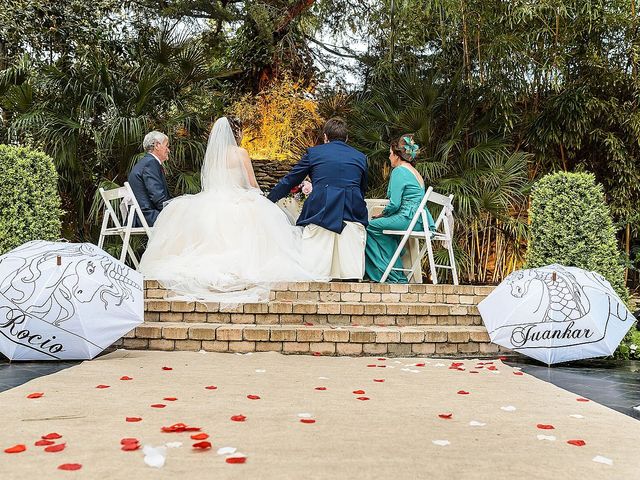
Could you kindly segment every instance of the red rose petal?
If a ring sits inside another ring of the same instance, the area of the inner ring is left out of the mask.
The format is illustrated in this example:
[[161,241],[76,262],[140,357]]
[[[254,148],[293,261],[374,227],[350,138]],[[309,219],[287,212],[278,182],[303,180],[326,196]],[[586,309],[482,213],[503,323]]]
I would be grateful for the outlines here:
[[257,400],[261,398],[260,396],[256,395],[247,395],[247,398],[251,400]]
[[452,419],[452,413],[447,413],[449,414],[439,414],[438,417],[442,419]]
[[126,422],[138,422],[142,421],[142,418],[140,417],[126,417]]
[[228,457],[225,459],[226,463],[235,464],[242,464],[246,462],[246,457],[236,456],[232,457]]
[[139,442],[139,440],[135,438],[122,438],[120,442],[121,445],[132,444],[140,443]]
[[69,463],[65,464],[60,464],[57,468],[61,470],[72,471],[79,470],[83,467],[82,466],[81,464],[73,463]]
[[120,379],[120,380],[127,381],[129,380],[133,380],[133,378],[128,376],[122,376]]
[[386,361],[387,359],[383,357],[381,357],[376,360],[380,361]]
[[414,365],[417,367],[424,367],[427,365],[424,363],[418,363]]
[[22,444],[18,444],[4,450],[5,453],[13,454],[14,453],[20,453],[25,451],[26,450],[26,446]]
[[164,404],[151,404],[153,405],[149,405],[153,408],[164,408],[167,406]]
[[554,426],[549,424],[537,424],[537,428],[539,429],[548,430],[554,429]]
[[468,391],[460,390],[457,393],[457,394],[462,395],[468,395],[469,393]]
[[487,369],[492,371],[496,371],[498,370],[496,366],[490,365],[492,366],[487,367]]
[[369,397],[363,396],[359,396],[361,397],[356,397],[357,400],[366,401],[370,399]]
[[586,445],[586,442],[580,439],[574,439],[576,440],[571,440],[567,441],[567,443],[572,445],[580,447]]
[[166,433],[177,432],[195,431],[199,431],[202,429],[199,427],[190,427],[183,423],[177,423],[168,427],[162,426],[161,430]]
[[515,375],[521,376],[525,374],[524,373],[520,371],[513,372],[514,376]]
[[66,445],[67,444],[63,443],[60,444],[48,446],[44,449],[45,452],[54,453],[62,451],[65,449]]
[[373,379],[374,382],[376,382],[380,383],[385,382],[385,379]]
[[50,440],[40,440],[34,443],[35,446],[47,446],[55,444],[55,442]]
[[211,390],[215,390],[219,387],[212,385],[208,386],[206,386],[205,389]]
[[235,415],[229,418],[233,421],[240,422],[244,422],[246,419],[247,418],[243,415]]
[[201,433],[199,434],[195,434],[190,436],[191,439],[196,440],[205,440],[209,438],[209,435],[205,433]]
[[377,365],[378,368],[386,368],[386,365]]
[[133,443],[127,443],[122,445],[121,450],[126,451],[134,451],[139,449],[140,448],[140,444],[137,442]]
[[299,422],[307,424],[312,424],[316,422],[316,420],[314,419],[307,418],[303,418],[299,420],[301,421]]
[[327,390],[327,387],[321,386],[317,387],[315,387],[315,390],[323,391]]
[[469,373],[473,374],[477,374],[481,372],[475,371],[469,371]]
[[35,392],[35,393],[28,394],[26,398],[31,399],[35,399],[40,398],[44,396],[44,393],[42,392]]
[[164,366],[163,365],[162,370],[166,371],[170,371],[174,369],[171,367]]
[[165,401],[170,401],[172,402],[177,400],[177,398],[175,397],[166,397],[162,399]]
[[320,356],[322,355],[321,352],[319,352],[315,351],[314,353],[313,351],[313,356]]
[[577,400],[575,401],[582,402],[588,402],[591,400],[584,398],[580,397],[575,399]]
[[505,356],[501,356],[497,358],[502,361],[508,360],[507,359],[507,357]]
[[304,322],[304,325],[307,326],[313,326],[314,324],[310,322]]
[[376,365],[374,364],[368,364],[367,367],[371,367],[369,368],[374,367],[375,369]]
[[101,385],[97,385],[95,388],[99,389],[103,389],[110,388],[110,386],[109,385],[99,384]]
[[62,438],[62,435],[54,432],[40,437],[45,440],[54,440]]
[[356,390],[351,393],[358,395],[361,395],[367,393],[363,390]]
[[193,448],[198,449],[204,450],[209,449],[213,446],[212,445],[210,442],[206,441],[203,441],[193,444]]

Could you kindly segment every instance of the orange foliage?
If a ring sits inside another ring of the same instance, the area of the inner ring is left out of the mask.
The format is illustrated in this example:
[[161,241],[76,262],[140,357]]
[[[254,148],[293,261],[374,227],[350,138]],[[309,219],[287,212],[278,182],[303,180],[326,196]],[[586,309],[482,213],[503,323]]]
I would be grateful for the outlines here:
[[294,160],[301,148],[312,146],[322,121],[318,111],[317,103],[312,96],[312,90],[304,88],[288,76],[284,76],[281,80],[273,83],[257,95],[247,95],[232,105],[231,112],[242,120],[244,124],[242,146],[248,151],[251,158],[277,160]]

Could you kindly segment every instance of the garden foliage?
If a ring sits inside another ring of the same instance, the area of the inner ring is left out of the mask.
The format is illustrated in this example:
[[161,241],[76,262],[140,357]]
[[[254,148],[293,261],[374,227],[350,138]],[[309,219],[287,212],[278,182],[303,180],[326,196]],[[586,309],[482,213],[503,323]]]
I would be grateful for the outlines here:
[[572,173],[560,172],[545,176],[534,185],[531,198],[530,216],[531,226],[526,261],[528,269],[555,263],[582,268],[589,271],[594,271],[604,276],[624,300],[628,300],[628,292],[625,286],[623,266],[621,265],[615,232],[609,209],[605,201],[602,185],[596,184],[593,174],[587,173]]
[[46,240],[58,240],[61,235],[61,203],[57,186],[58,177],[52,159],[44,153],[28,148],[0,145],[0,255],[28,241],[39,239]]

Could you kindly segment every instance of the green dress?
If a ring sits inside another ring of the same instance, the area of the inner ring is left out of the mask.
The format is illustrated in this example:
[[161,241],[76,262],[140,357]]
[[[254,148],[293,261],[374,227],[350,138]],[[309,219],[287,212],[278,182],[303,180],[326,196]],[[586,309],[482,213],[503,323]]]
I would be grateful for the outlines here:
[[[365,271],[369,279],[379,282],[383,274],[398,246],[401,237],[382,234],[384,230],[403,230],[407,229],[425,194],[425,190],[411,170],[401,165],[392,170],[387,193],[389,202],[382,213],[382,217],[371,220],[367,228]],[[408,283],[404,272],[392,270],[386,281],[390,283]],[[427,215],[429,227],[432,231],[435,227],[432,216],[427,209]],[[414,231],[423,231],[422,218],[415,224]],[[400,256],[394,266],[402,269],[402,261]]]

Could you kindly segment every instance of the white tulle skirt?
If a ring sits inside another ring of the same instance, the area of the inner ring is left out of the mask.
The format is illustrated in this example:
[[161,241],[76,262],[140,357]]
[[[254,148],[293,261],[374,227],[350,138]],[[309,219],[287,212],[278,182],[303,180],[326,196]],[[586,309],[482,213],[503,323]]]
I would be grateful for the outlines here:
[[155,222],[152,237],[142,258],[139,269],[147,279],[155,279],[178,296],[203,301],[230,303],[242,303],[267,301],[270,288],[273,283],[307,281],[326,281],[328,278],[318,278],[304,268],[301,244],[301,229],[292,225],[286,214],[277,206],[261,195],[258,190],[233,190],[233,193],[207,192],[175,198],[165,207]]

